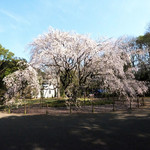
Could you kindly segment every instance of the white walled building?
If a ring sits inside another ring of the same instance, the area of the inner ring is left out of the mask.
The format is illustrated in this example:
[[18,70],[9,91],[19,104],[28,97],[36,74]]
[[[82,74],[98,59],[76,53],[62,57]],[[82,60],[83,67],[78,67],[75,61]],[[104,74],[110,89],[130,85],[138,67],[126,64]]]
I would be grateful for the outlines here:
[[54,85],[50,84],[43,84],[43,88],[42,93],[43,91],[43,97],[45,98],[56,97],[57,95],[57,89]]
[[55,83],[53,78],[53,83],[51,82],[52,80],[45,80],[42,85],[41,90],[37,98],[42,98],[40,97],[47,98],[57,97],[58,93],[57,86],[56,85],[56,81]]

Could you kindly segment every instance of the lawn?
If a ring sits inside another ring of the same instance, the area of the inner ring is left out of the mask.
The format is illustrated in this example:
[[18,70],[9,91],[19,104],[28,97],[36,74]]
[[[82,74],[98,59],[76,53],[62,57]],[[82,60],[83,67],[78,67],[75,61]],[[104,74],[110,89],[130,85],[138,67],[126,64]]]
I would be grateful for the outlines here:
[[150,108],[146,107],[130,112],[124,111],[120,111],[107,113],[85,114],[78,114],[66,115],[62,114],[52,115],[24,115],[8,114],[0,113],[0,149],[5,150],[16,150],[14,149],[23,150],[149,150],[150,148]]

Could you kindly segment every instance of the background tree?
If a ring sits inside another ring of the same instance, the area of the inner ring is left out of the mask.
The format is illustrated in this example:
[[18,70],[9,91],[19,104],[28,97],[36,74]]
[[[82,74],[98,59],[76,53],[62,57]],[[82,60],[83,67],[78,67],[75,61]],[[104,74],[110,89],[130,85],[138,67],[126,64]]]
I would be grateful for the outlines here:
[[126,38],[123,37],[116,40],[112,39],[110,39],[108,40],[106,45],[103,49],[103,54],[100,58],[99,61],[101,65],[98,65],[97,72],[98,70],[97,74],[99,74],[99,77],[102,82],[103,87],[107,89],[109,92],[110,93],[117,93],[117,94],[125,97],[128,99],[130,99],[130,97],[136,98],[138,94],[144,94],[147,90],[147,88],[144,82],[140,82],[135,79],[134,74],[134,67],[132,66],[131,57],[132,53],[132,48],[128,43],[126,39]]
[[[150,25],[148,25],[147,29],[144,35],[137,37],[136,42],[137,48],[141,49],[141,53],[139,55],[138,53],[137,62],[138,70],[135,75],[136,79],[142,81],[146,81],[150,82]],[[148,93],[150,93],[149,91]],[[150,92],[150,89],[149,90]]]
[[3,78],[8,75],[16,71],[16,70],[20,69],[19,63],[17,62],[22,61],[26,62],[26,60],[24,59],[14,57],[14,54],[7,49],[6,49],[0,45],[0,97],[2,97],[6,91],[6,88],[4,84],[3,83]]
[[2,48],[2,45],[0,45],[0,87],[2,87],[2,80],[5,75],[9,74],[9,70],[11,68],[8,69],[7,63],[8,65],[13,58],[14,56],[14,54],[7,49],[6,50],[3,46]]

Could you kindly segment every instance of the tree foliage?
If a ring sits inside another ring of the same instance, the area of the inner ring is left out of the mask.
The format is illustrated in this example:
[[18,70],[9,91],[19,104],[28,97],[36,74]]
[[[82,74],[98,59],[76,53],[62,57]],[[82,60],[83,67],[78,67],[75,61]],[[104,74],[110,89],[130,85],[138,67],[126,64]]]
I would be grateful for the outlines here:
[[138,68],[139,68],[137,73],[136,74],[136,78],[139,80],[146,81],[150,81],[150,33],[149,26],[145,34],[141,36],[137,37],[136,41],[137,47],[141,49],[142,50],[142,54],[140,55],[139,56],[137,60],[138,60]]
[[23,66],[20,66],[19,63],[21,61],[26,62],[26,60],[24,59],[14,57],[14,54],[7,49],[6,49],[0,45],[0,97],[3,96],[6,91],[6,88],[4,84],[3,83],[3,78],[8,75],[14,72],[22,67],[23,70]]
[[2,78],[6,75],[9,74],[10,71],[12,67],[12,65],[10,69],[8,66],[12,63],[9,62],[13,59],[14,55],[14,54],[7,49],[6,50],[3,46],[2,48],[2,45],[0,45],[0,79],[2,82]]

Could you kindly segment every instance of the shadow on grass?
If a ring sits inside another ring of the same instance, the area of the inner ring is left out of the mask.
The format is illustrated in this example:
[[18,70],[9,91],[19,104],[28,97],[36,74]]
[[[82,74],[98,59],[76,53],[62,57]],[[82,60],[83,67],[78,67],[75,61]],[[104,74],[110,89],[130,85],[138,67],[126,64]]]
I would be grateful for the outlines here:
[[85,114],[61,115],[45,115],[23,116],[13,116],[2,118],[0,120],[0,149],[5,150],[16,150],[14,149],[23,150],[78,150],[139,150],[150,150],[150,112],[143,115],[132,114],[126,113],[112,113],[90,114]]

